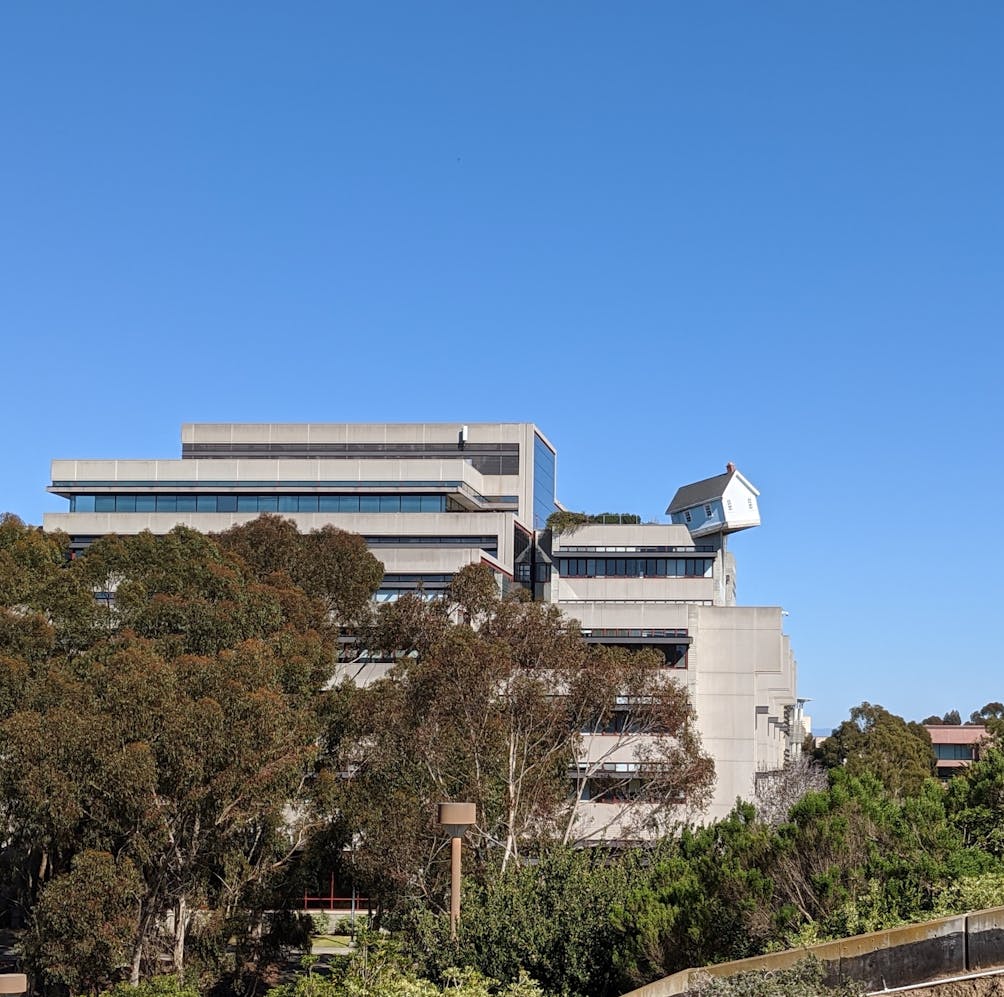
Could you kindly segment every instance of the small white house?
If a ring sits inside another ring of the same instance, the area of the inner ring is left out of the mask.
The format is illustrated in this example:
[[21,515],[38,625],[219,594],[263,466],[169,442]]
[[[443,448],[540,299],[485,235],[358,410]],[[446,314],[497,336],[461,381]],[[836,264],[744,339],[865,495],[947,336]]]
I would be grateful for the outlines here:
[[681,487],[674,496],[667,510],[673,523],[686,526],[693,538],[732,533],[761,525],[758,503],[759,491],[729,461],[725,473]]

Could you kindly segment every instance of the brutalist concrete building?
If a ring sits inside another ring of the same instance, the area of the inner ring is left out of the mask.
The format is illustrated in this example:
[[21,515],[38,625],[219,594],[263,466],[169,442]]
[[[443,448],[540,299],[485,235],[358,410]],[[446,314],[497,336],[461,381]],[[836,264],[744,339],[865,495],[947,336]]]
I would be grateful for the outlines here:
[[[68,512],[45,514],[44,528],[65,531],[78,551],[103,534],[164,533],[180,523],[208,533],[223,530],[267,512],[287,516],[304,531],[328,524],[360,534],[386,567],[377,599],[386,600],[414,590],[435,596],[467,564],[484,563],[497,573],[502,587],[521,584],[580,622],[587,641],[662,650],[670,677],[685,685],[696,710],[704,745],[716,762],[717,786],[705,819],[723,817],[738,798],[752,796],[756,773],[776,769],[799,750],[801,723],[796,688],[796,668],[779,607],[745,607],[736,604],[735,564],[726,544],[731,533],[759,525],[758,491],[731,463],[724,473],[680,488],[667,509],[671,524],[590,523],[554,536],[545,527],[556,508],[556,449],[532,423],[436,424],[185,424],[180,460],[53,460],[50,491],[69,500]],[[591,759],[623,775],[636,763],[633,747],[622,738],[607,750],[601,735],[592,735],[584,749]],[[613,815],[622,802],[592,791],[586,780],[584,817],[599,834],[617,833]]]

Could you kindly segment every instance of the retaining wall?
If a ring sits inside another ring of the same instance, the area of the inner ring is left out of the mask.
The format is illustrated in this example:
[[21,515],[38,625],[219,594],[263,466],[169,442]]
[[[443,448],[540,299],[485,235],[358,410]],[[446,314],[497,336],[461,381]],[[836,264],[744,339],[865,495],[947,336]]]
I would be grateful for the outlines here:
[[840,940],[697,969],[687,969],[633,991],[624,997],[675,997],[687,994],[702,976],[733,976],[746,972],[785,969],[812,955],[823,963],[828,983],[847,978],[861,981],[871,991],[925,982],[940,976],[948,976],[1004,966],[1004,911],[1003,907],[855,936]]

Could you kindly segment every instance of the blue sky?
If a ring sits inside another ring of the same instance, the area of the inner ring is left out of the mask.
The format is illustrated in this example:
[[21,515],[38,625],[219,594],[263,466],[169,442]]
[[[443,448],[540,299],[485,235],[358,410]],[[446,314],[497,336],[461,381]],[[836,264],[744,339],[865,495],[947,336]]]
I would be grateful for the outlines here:
[[763,527],[735,538],[741,602],[783,605],[817,728],[835,724],[863,699],[912,717],[1004,699],[999,663],[1002,542],[994,511],[1004,490],[1000,458],[1004,235],[1004,7],[996,2],[800,3],[173,3],[7,4],[0,7],[0,303],[6,435],[0,505],[33,522],[66,504],[45,494],[51,457],[178,457],[182,421],[535,420],[559,448],[558,495],[569,507],[660,515],[678,484],[720,472],[729,458],[762,490]]

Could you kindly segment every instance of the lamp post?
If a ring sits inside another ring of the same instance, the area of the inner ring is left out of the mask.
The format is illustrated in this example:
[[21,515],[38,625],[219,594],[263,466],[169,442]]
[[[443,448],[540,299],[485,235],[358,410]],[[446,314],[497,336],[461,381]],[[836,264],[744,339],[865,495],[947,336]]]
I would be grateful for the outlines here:
[[438,824],[446,829],[451,836],[451,892],[450,921],[451,939],[456,941],[460,912],[461,864],[461,841],[468,827],[476,823],[476,804],[464,802],[451,802],[438,804]]

